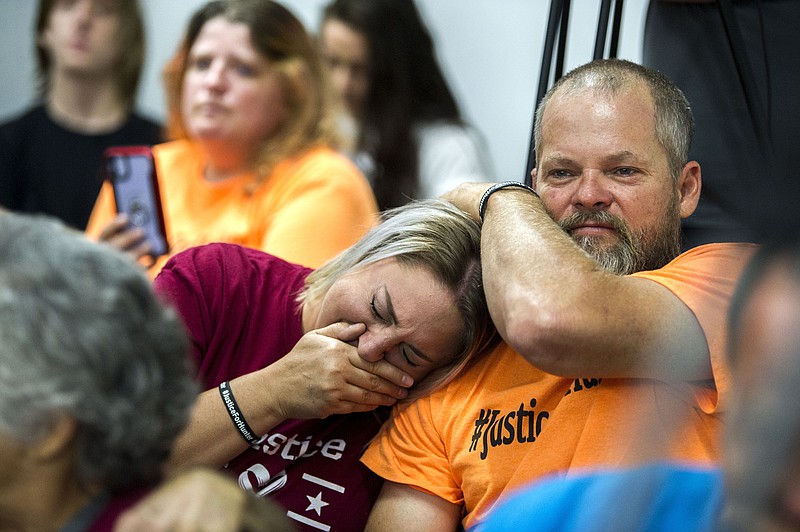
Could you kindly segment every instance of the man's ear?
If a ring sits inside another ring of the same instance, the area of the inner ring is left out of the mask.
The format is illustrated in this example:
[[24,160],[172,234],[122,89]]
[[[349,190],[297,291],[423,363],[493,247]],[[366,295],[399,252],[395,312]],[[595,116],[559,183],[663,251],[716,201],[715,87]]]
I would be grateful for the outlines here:
[[695,210],[699,201],[702,185],[701,169],[699,164],[695,161],[689,161],[683,168],[679,176],[677,184],[677,191],[679,203],[679,212],[681,218],[688,218]]
[[74,440],[77,429],[77,422],[70,416],[63,415],[59,417],[47,435],[43,438],[32,445],[29,449],[29,455],[41,461],[49,461],[63,456],[67,449]]
[[534,189],[535,191],[537,187],[537,168],[532,168],[531,173],[532,181],[531,181],[533,190]]

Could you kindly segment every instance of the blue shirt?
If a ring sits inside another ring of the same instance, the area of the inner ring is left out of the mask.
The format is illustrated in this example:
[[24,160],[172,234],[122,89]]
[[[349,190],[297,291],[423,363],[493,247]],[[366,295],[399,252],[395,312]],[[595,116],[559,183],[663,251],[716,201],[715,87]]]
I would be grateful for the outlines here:
[[602,531],[714,531],[722,505],[723,475],[719,469],[695,468],[679,464],[657,463],[632,469],[593,471],[585,475],[565,477],[549,477],[522,489],[499,503],[484,521],[472,528],[470,532],[519,531],[550,531],[573,532]]

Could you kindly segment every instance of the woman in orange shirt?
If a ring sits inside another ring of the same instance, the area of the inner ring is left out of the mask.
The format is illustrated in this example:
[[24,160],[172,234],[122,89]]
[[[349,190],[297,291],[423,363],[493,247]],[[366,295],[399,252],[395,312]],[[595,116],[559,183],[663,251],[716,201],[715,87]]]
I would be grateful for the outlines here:
[[[205,3],[190,20],[183,42],[165,72],[171,134],[176,140],[153,147],[170,254],[160,257],[150,271],[154,277],[171,253],[208,242],[229,242],[259,249],[296,263],[315,268],[355,242],[374,224],[377,208],[369,184],[356,167],[337,151],[326,79],[312,40],[298,19],[285,8],[272,0],[220,1]],[[106,182],[90,219],[87,233],[140,259],[152,253],[139,228],[132,228],[126,215],[115,215],[113,191]]]

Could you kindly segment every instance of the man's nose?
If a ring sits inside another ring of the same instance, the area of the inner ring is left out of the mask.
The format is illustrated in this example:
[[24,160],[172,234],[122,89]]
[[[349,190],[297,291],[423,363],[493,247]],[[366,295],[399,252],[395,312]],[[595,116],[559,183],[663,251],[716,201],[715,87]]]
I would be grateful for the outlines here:
[[575,190],[573,196],[573,204],[580,209],[602,209],[607,207],[611,204],[612,196],[607,186],[605,177],[600,171],[594,170],[585,170],[575,184]]

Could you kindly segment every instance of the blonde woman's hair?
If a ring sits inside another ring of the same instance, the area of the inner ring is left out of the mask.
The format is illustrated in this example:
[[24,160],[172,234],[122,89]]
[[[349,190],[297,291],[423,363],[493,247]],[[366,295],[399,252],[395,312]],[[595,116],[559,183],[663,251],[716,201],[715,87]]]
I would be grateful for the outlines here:
[[384,211],[381,223],[370,231],[358,242],[310,274],[298,299],[302,306],[310,301],[321,301],[334,283],[344,275],[391,257],[405,266],[425,269],[452,294],[463,323],[463,332],[459,338],[452,338],[457,353],[447,365],[434,371],[412,390],[408,400],[419,397],[448,382],[466,365],[495,341],[496,332],[489,314],[483,289],[480,255],[480,225],[454,206],[442,200],[418,200],[401,207]]

